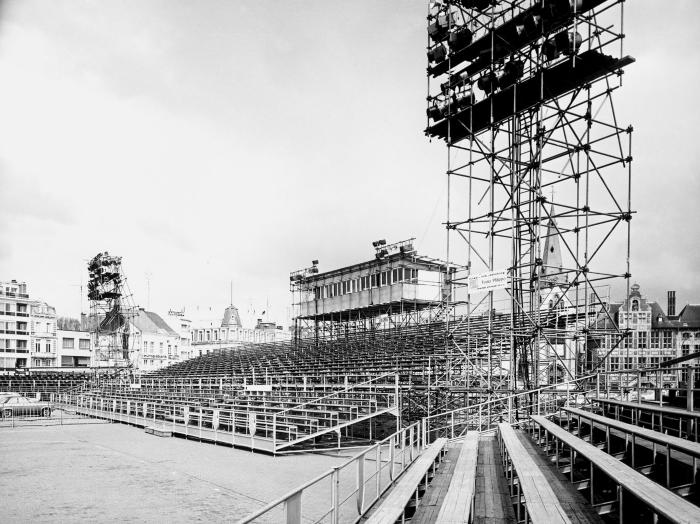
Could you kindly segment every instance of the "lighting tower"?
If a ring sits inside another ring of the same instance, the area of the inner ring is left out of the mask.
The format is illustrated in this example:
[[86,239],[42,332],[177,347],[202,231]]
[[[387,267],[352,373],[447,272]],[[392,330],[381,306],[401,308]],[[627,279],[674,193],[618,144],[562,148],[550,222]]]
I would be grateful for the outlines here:
[[[428,21],[428,69],[429,85],[426,134],[447,142],[447,256],[468,268],[454,277],[455,292],[448,300],[466,302],[461,312],[452,316],[447,330],[467,328],[468,341],[455,349],[454,367],[468,387],[491,395],[580,377],[600,366],[598,342],[604,336],[601,317],[608,318],[609,288],[629,286],[631,150],[631,127],[619,124],[612,97],[622,84],[623,68],[635,61],[624,53],[623,0],[447,0],[430,2]],[[625,329],[616,330],[611,352],[625,336]]]
[[129,323],[135,314],[135,309],[131,301],[131,297],[123,271],[121,257],[112,256],[107,252],[99,253],[88,262],[89,279],[88,284],[88,298],[90,306],[90,322],[94,348],[93,366],[97,367],[106,366],[122,368],[131,367],[132,363],[130,354],[133,344],[131,340]]

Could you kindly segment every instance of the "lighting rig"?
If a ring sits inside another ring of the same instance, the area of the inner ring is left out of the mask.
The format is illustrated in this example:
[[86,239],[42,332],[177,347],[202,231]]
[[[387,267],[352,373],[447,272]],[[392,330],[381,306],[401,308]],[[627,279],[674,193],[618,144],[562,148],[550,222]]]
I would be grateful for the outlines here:
[[[629,289],[629,247],[631,210],[631,127],[619,124],[612,97],[622,84],[623,69],[635,61],[624,53],[623,0],[446,0],[431,2],[428,15],[427,73],[429,80],[426,135],[446,141],[448,186],[447,239],[448,260],[457,257],[459,265],[469,269],[455,277],[455,297],[461,297],[467,305],[457,321],[462,327],[478,315],[488,316],[488,344],[470,340],[466,347],[454,348],[456,356],[445,375],[457,376],[468,386],[488,391],[525,389],[583,375],[601,365],[596,347],[606,334],[595,318],[608,315],[600,288],[622,278]],[[470,297],[467,282],[470,275],[508,270],[510,287]],[[543,310],[543,297],[551,292],[571,302],[566,318]],[[561,245],[562,261],[553,268],[544,268],[543,243]],[[539,277],[555,273],[558,290]],[[614,349],[625,335],[618,328],[613,337]]]
[[372,242],[372,245],[375,249],[375,256],[378,260],[384,258],[393,253],[412,254],[416,254],[417,252],[414,248],[413,244],[414,238],[409,239],[390,244],[387,244],[385,239],[383,239]]
[[135,314],[135,309],[131,303],[131,296],[122,267],[122,258],[105,253],[99,253],[88,262],[88,298],[90,306],[90,316],[91,330],[95,352],[93,356],[93,365],[100,366],[128,367],[132,366],[130,351],[131,347],[129,321]]

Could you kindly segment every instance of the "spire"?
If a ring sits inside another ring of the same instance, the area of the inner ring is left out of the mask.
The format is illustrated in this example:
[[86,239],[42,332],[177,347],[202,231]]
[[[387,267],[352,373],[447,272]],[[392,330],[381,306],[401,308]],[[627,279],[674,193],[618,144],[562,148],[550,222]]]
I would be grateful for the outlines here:
[[550,210],[550,218],[548,222],[546,238],[542,257],[543,265],[540,272],[540,277],[543,287],[549,287],[567,282],[565,275],[560,274],[563,266],[559,233],[557,232],[555,219],[553,218],[554,212],[553,204]]

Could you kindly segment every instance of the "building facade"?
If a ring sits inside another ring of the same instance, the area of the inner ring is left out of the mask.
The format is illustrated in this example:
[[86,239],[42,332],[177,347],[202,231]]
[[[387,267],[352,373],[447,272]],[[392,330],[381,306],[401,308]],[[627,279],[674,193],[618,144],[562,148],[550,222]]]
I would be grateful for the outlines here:
[[291,339],[291,334],[272,322],[264,322],[258,318],[257,325],[253,328],[243,328],[238,310],[235,306],[231,305],[225,308],[222,319],[201,319],[192,323],[191,334],[191,356],[195,357],[209,353],[214,350],[233,347],[246,343],[269,343]]
[[92,345],[91,334],[87,331],[57,329],[57,356],[56,363],[57,367],[66,368],[82,368],[90,366],[92,351]]
[[130,319],[130,331],[131,345],[130,358],[136,369],[143,371],[153,371],[180,361],[180,334],[172,328],[156,313],[139,308],[133,318]]
[[27,291],[26,283],[13,280],[9,281],[0,281],[0,372],[13,372],[18,368],[24,368],[28,367],[30,360],[29,354],[31,337],[30,330],[31,303]]
[[30,307],[31,315],[30,367],[35,368],[57,367],[59,358],[57,352],[57,321],[55,308],[46,303],[37,301],[38,302],[32,302]]
[[[601,358],[609,354],[605,362],[605,370],[611,372],[645,368],[654,368],[670,360],[700,351],[700,305],[687,304],[679,314],[675,315],[675,294],[673,294],[673,301],[669,300],[668,308],[669,314],[665,312],[659,303],[650,300],[642,295],[638,284],[633,284],[630,294],[622,303],[611,304],[609,312],[615,327],[627,332],[627,336],[614,348],[609,335],[602,342],[598,351]],[[661,375],[662,387],[676,387],[683,376],[677,373],[669,372]],[[647,380],[654,380],[652,376]]]

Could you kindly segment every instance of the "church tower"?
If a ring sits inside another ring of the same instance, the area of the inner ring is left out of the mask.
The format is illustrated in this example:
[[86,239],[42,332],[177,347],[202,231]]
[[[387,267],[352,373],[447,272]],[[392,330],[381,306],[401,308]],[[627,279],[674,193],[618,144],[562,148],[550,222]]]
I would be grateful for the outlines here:
[[[540,270],[540,279],[542,288],[553,287],[567,283],[566,275],[562,274],[563,262],[559,235],[556,228],[556,223],[554,218],[550,218],[547,226],[547,231],[542,258],[543,265]],[[550,212],[550,217],[553,215],[553,207]]]

